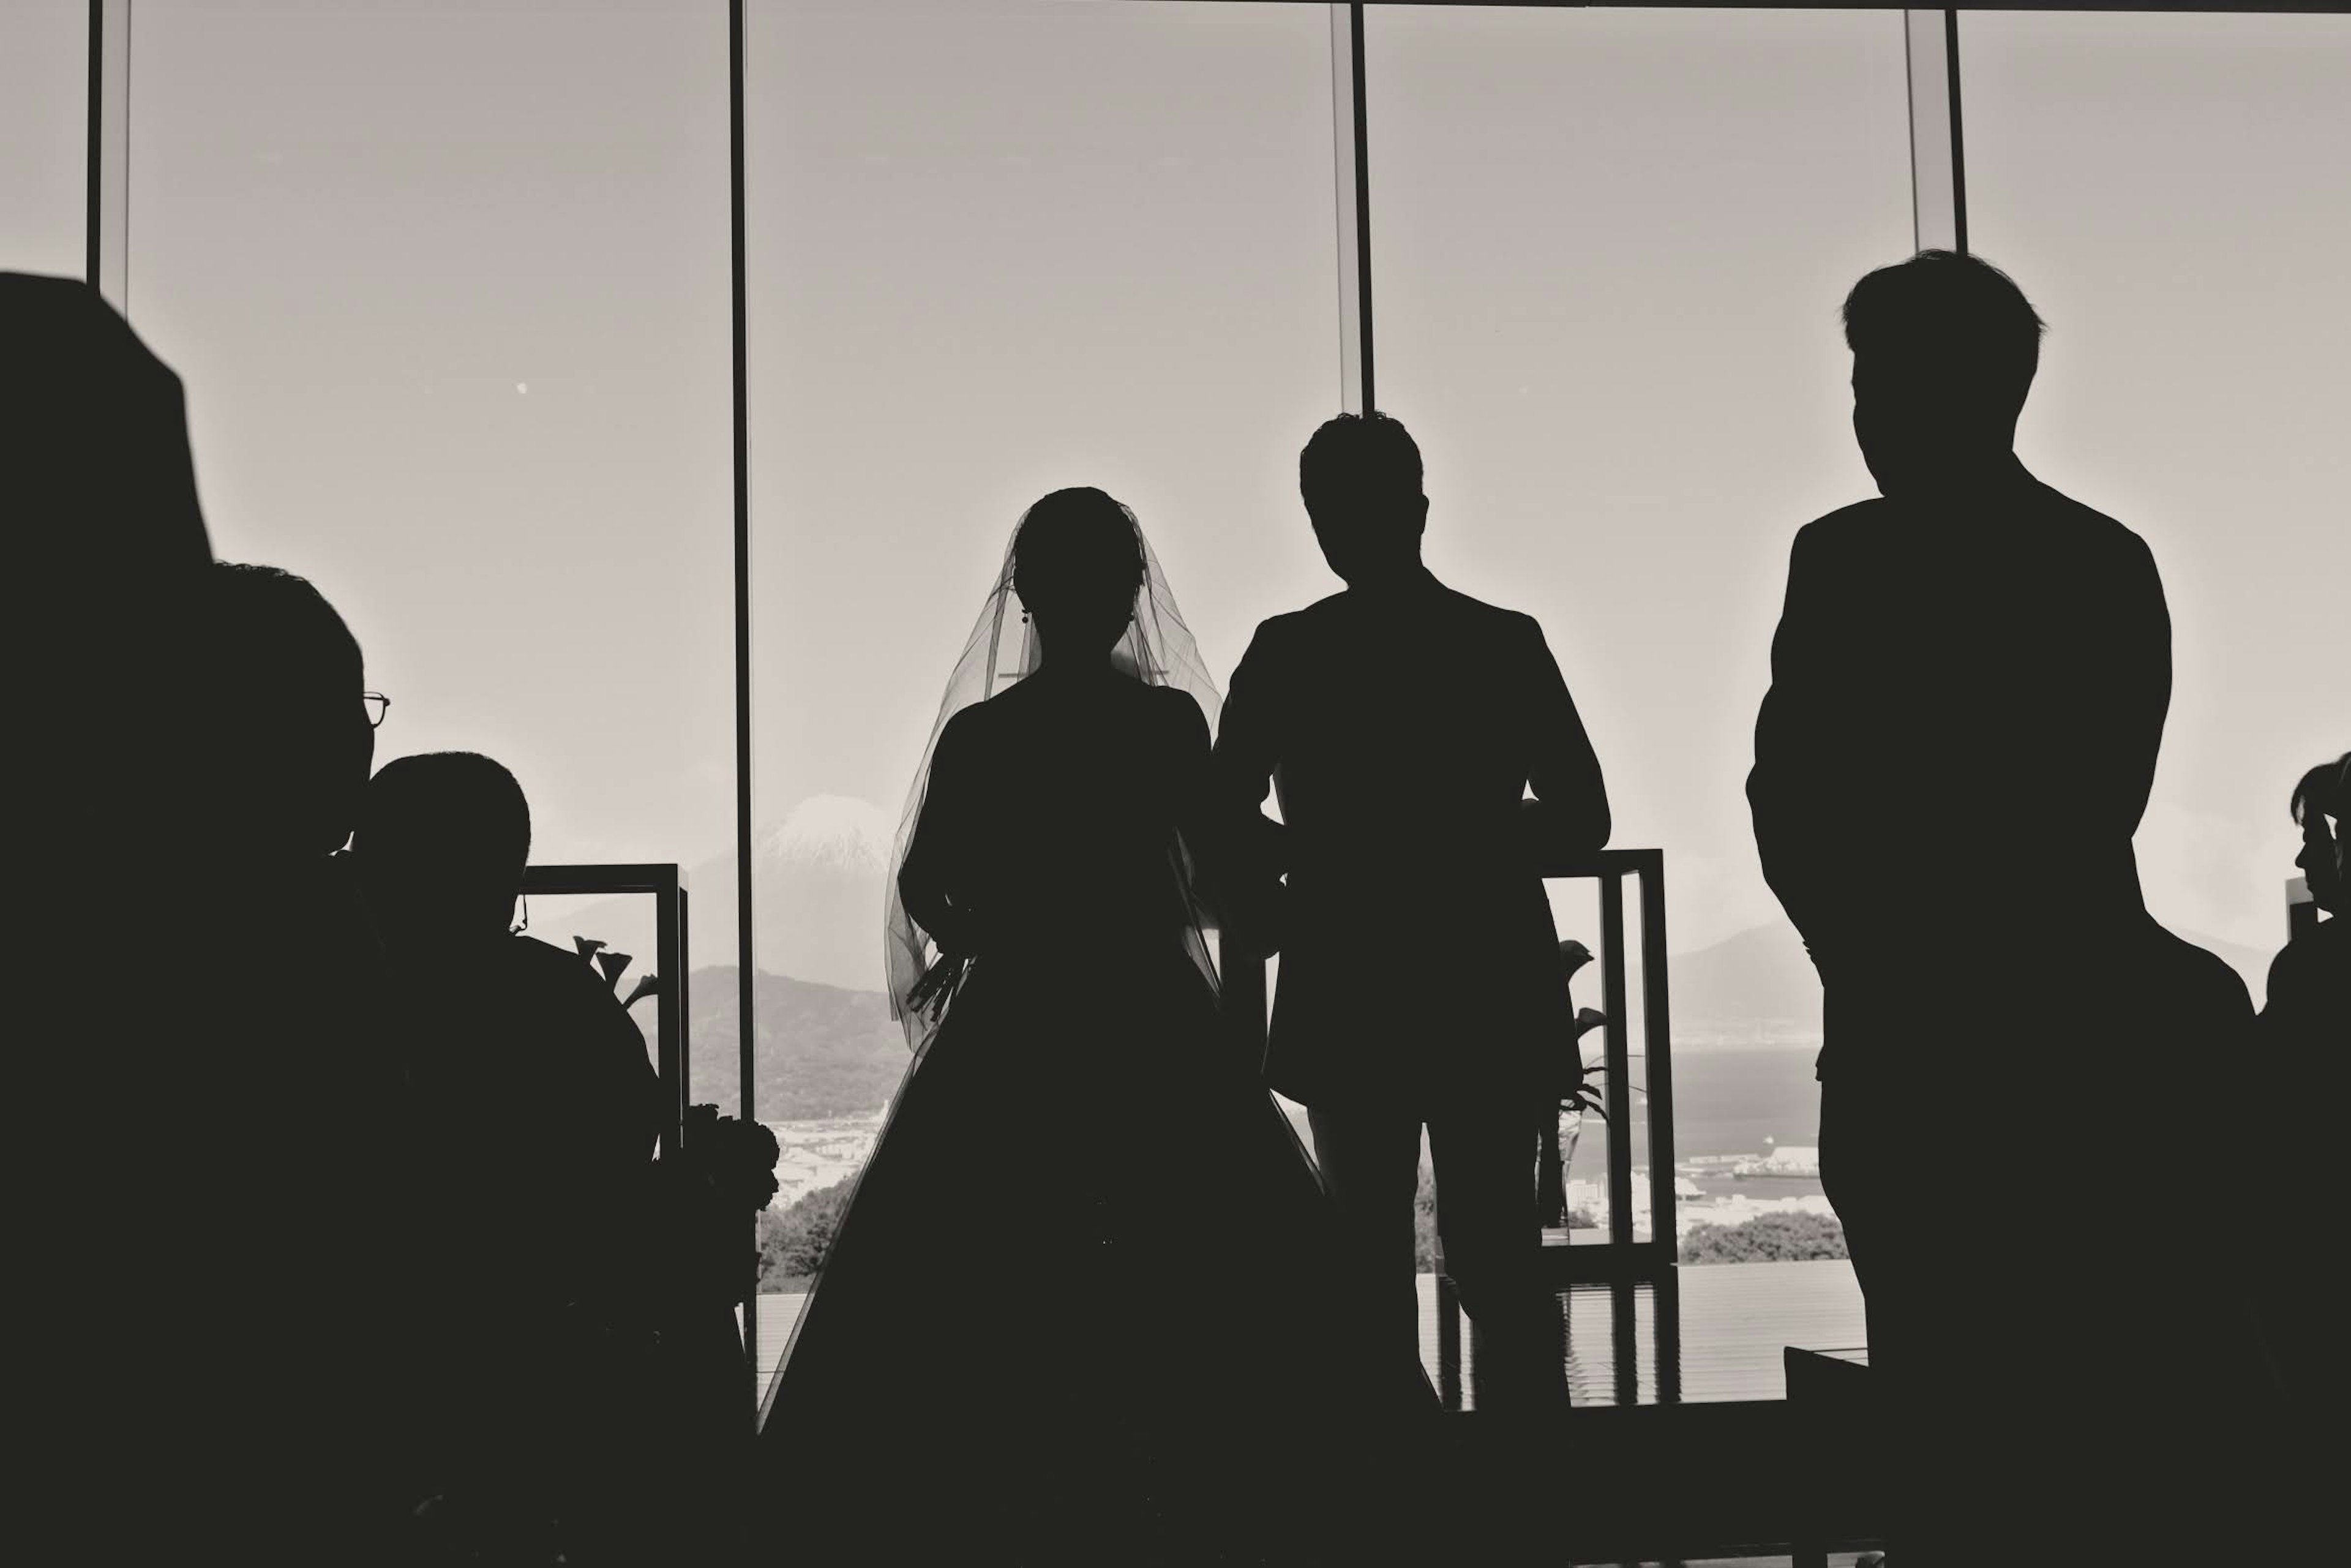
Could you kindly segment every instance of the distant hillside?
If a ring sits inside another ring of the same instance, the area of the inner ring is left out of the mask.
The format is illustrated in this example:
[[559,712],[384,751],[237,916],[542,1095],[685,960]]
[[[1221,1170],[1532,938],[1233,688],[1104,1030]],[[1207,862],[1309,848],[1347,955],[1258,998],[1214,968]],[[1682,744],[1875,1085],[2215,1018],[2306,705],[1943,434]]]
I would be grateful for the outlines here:
[[1673,1025],[1677,1036],[1752,1032],[1764,1024],[1779,1025],[1783,1031],[1817,1033],[1823,1015],[1818,977],[1793,928],[1781,922],[1748,929],[1704,949],[1671,956],[1669,967]]
[[[756,980],[759,1037],[756,1051],[755,1112],[762,1121],[789,1121],[866,1113],[883,1109],[895,1091],[912,1058],[904,1035],[889,1018],[884,996],[760,972]],[[738,1083],[737,971],[730,966],[694,970],[690,988],[692,1055],[688,1082],[692,1100],[735,1107]]]
[[[1745,930],[1709,947],[1671,956],[1669,971],[1675,1034],[1678,1037],[1788,1039],[1819,1031],[1822,1020],[1821,991],[1817,976],[1794,929],[1782,922]],[[2261,1006],[2270,954],[2184,930],[2179,936],[2224,960],[2244,978],[2256,1007]],[[1984,983],[1997,991],[2001,980],[1996,962],[1984,969]],[[1579,1000],[1588,988],[1579,983]]]
[[[879,806],[847,796],[815,796],[799,802],[780,823],[761,831],[754,848],[756,964],[762,972],[797,977],[853,990],[878,991],[883,982],[883,909],[894,821]],[[689,967],[731,966],[736,958],[736,866],[731,855],[682,869],[689,897]],[[557,940],[574,931],[649,943],[650,913],[625,900],[565,913]]]

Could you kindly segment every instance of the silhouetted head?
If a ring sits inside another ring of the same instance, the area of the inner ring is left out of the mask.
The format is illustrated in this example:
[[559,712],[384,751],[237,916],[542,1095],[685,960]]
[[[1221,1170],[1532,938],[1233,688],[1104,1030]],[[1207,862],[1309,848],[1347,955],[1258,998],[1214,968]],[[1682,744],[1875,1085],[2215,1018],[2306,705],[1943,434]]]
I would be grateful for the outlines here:
[[181,381],[140,340],[118,313],[81,279],[0,272],[0,467],[7,490],[12,543],[27,580],[69,585],[89,576],[120,586],[127,576],[170,570],[193,573],[212,559],[195,490]]
[[364,682],[361,651],[340,616],[309,581],[273,567],[218,562],[206,570],[187,610],[183,663],[155,677],[192,730],[183,740],[196,818],[188,827],[214,852],[251,862],[326,856],[343,845],[354,828],[373,752],[373,733],[362,695]]
[[385,765],[369,783],[353,847],[368,904],[387,941],[447,941],[494,937],[507,934],[530,848],[530,817],[525,794],[509,770],[487,757],[464,751],[402,757]]
[[1853,355],[1854,428],[1863,454],[1882,491],[1890,496],[1968,476],[2001,462],[2012,449],[2015,426],[2035,371],[2043,323],[2007,274],[1975,256],[1927,249],[1903,262],[1870,272],[1855,286],[1842,308],[1845,335]]
[[1048,661],[1083,662],[1108,655],[1128,627],[1147,571],[1141,533],[1130,511],[1105,492],[1091,486],[1054,491],[1035,503],[1023,517],[1013,543],[1014,590],[1037,627]]
[[1367,415],[1342,414],[1320,426],[1300,454],[1301,493],[1324,558],[1333,572],[1353,586],[1364,586],[1416,570],[1428,505],[1423,490],[1423,465],[1419,449],[1401,422],[1376,411]]
[[2297,783],[2290,801],[2291,813],[2303,831],[2303,846],[2295,862],[2302,871],[2315,904],[2334,916],[2344,917],[2346,887],[2345,839],[2342,823],[2346,803],[2351,803],[2351,752],[2343,757],[2308,770]]

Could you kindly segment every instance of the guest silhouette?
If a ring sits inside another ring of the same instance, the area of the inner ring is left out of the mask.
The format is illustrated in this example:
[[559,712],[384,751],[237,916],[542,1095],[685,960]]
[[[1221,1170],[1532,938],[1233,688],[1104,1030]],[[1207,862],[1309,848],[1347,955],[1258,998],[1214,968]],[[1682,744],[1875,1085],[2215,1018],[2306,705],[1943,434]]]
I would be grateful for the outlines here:
[[511,920],[531,841],[529,806],[513,776],[492,758],[470,753],[434,753],[392,760],[370,781],[353,848],[362,890],[388,959],[390,1015],[404,1071],[413,1160],[408,1203],[417,1237],[418,1335],[425,1357],[420,1375],[435,1494],[472,1537],[554,1552],[547,1521],[564,1518],[576,1531],[601,1500],[643,1477],[618,1473],[631,1435],[616,1422],[630,1362],[614,1354],[643,1315],[631,1300],[636,1258],[622,1239],[642,1198],[660,1119],[659,1089],[641,1035],[608,984],[573,952],[525,936]]
[[2220,961],[2163,932],[2144,913],[2131,841],[2149,795],[2169,692],[2168,617],[2152,555],[2132,531],[2037,481],[2013,455],[2013,434],[2037,365],[2043,322],[2009,277],[1979,258],[1932,250],[1865,276],[1844,301],[1857,442],[1883,495],[1812,522],[1797,535],[1748,788],[1764,873],[1807,945],[1825,988],[1826,1039],[1821,1056],[1823,1175],[1866,1297],[1871,1367],[1894,1417],[1906,1485],[1893,1503],[1895,1557],[1905,1564],[1991,1561],[2030,1541],[2108,1547],[2134,1516],[2121,1474],[2147,1486],[2192,1445],[2147,1448],[2188,1406],[2168,1388],[2168,1415],[2149,1409],[2148,1358],[2185,1326],[2158,1270],[2192,1196],[2175,1209],[2102,1207],[2093,1228],[2026,1212],[1988,1228],[1986,1183],[2037,1203],[2099,1190],[2136,1164],[2188,1082],[2195,1050],[2221,1051],[2251,1018],[2241,985]]
[[[1213,760],[1217,789],[1288,879],[1278,925],[1280,963],[1265,1066],[1270,1086],[1308,1107],[1317,1159],[1355,1239],[1355,1258],[1389,1357],[1417,1349],[1413,1213],[1424,1127],[1431,1148],[1446,1263],[1480,1333],[1480,1406],[1501,1407],[1542,1387],[1546,1355],[1531,1270],[1540,1239],[1531,1202],[1548,1043],[1572,1039],[1572,1009],[1537,856],[1573,857],[1604,846],[1611,820],[1600,766],[1539,623],[1445,587],[1421,559],[1427,509],[1420,450],[1397,420],[1344,414],[1318,428],[1300,456],[1301,492],[1320,547],[1346,591],[1261,624],[1233,677]],[[1282,816],[1279,831],[1258,816],[1271,784]]]
[[7,371],[0,388],[0,437],[5,439],[15,549],[21,570],[89,570],[116,583],[167,573],[190,573],[211,562],[211,551],[198,502],[181,379],[152,352],[98,292],[80,280],[0,271],[0,321],[6,323]]
[[2304,841],[2295,863],[2302,871],[2316,919],[2298,930],[2271,965],[2250,1075],[2278,1118],[2252,1155],[2260,1176],[2246,1210],[2261,1223],[2256,1253],[2262,1287],[2262,1326],[2280,1387],[2307,1422],[2338,1407],[2347,1384],[2328,1250],[2310,1243],[2327,1225],[2314,1197],[2331,1187],[2341,1118],[2347,1098],[2346,1055],[2351,1055],[2351,920],[2346,920],[2345,810],[2351,798],[2351,753],[2306,771],[2291,793],[2290,807]]
[[172,779],[148,813],[149,831],[172,848],[175,876],[156,946],[183,1019],[167,1068],[152,1086],[180,1128],[168,1151],[171,1213],[156,1266],[175,1288],[173,1375],[143,1413],[209,1481],[180,1522],[187,1542],[219,1543],[245,1561],[367,1561],[388,1547],[404,1505],[408,1378],[404,1258],[394,1189],[399,1080],[379,1018],[384,978],[341,847],[354,824],[374,745],[360,648],[338,613],[309,582],[270,566],[214,565],[173,629],[176,658],[157,678],[172,695],[162,714]]
[[[204,1146],[171,1088],[178,1066],[210,1047],[226,1013],[196,1004],[204,973],[174,916],[184,841],[156,830],[159,805],[172,799],[185,693],[171,619],[201,587],[212,555],[198,504],[180,380],[81,279],[0,274],[0,515],[7,518],[13,592],[8,625],[16,821],[7,940],[13,967],[30,979],[16,994],[10,1094],[19,1107],[11,1148],[20,1179],[11,1210],[12,1277],[5,1331],[20,1349],[9,1382],[21,1529],[37,1538],[72,1542],[93,1560],[132,1560],[153,1550],[147,1521],[170,1516],[172,1542],[189,1542],[179,1502],[213,1490],[202,1464],[124,1414],[178,1388],[193,1369],[132,1351],[152,1341],[155,1282],[180,1280],[172,1260],[200,1243],[213,1216],[157,1198],[155,1175]],[[123,917],[132,908],[150,917],[135,933]]]
[[2346,923],[2345,837],[2341,825],[2351,793],[2351,753],[2309,769],[2297,783],[2289,800],[2292,816],[2301,831],[2304,844],[2296,859],[2316,919],[2296,933],[2274,959],[2268,974],[2266,1004],[2260,1017],[2262,1036],[2273,1059],[2286,1051],[2321,1057],[2351,1042],[2351,923]]

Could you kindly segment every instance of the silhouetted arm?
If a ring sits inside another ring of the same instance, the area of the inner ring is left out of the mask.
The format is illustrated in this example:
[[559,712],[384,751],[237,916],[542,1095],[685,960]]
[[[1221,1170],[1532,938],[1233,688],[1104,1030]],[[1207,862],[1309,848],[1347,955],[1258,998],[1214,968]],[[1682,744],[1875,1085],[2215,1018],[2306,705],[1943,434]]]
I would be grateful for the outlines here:
[[1274,727],[1273,669],[1278,657],[1270,651],[1271,622],[1259,626],[1229,683],[1220,716],[1220,728],[1213,748],[1211,782],[1225,810],[1255,812],[1267,799],[1279,752]]
[[1613,831],[1612,816],[1601,767],[1562,673],[1538,623],[1526,617],[1533,674],[1528,711],[1521,716],[1530,738],[1528,782],[1535,798],[1521,808],[1528,845],[1540,859],[1555,862],[1587,856],[1604,847]]
[[1833,851],[1819,810],[1825,781],[1820,777],[1826,716],[1822,712],[1817,680],[1826,640],[1826,606],[1822,598],[1828,576],[1818,533],[1811,527],[1800,532],[1792,549],[1785,601],[1771,648],[1771,682],[1758,715],[1754,764],[1747,783],[1759,855],[1767,883],[1819,963],[1827,925],[1826,873]]
[[2091,649],[2099,665],[2083,724],[2075,731],[2085,783],[2092,792],[2088,808],[2102,818],[2104,830],[2125,842],[2137,831],[2150,796],[2171,689],[2170,622],[2158,570],[2145,541],[2130,535],[2113,588],[2110,625]]
[[1280,757],[1280,660],[1270,622],[1260,626],[1231,679],[1221,711],[1219,729],[1206,774],[1204,829],[1213,862],[1207,873],[1226,929],[1226,939],[1244,950],[1263,956],[1279,949],[1280,880],[1287,871],[1283,828],[1262,813]]
[[1176,811],[1176,825],[1192,862],[1194,896],[1199,901],[1198,915],[1208,929],[1223,927],[1235,872],[1229,813],[1220,809],[1211,781],[1211,744],[1207,722],[1197,702],[1186,691],[1162,687],[1155,693],[1167,727],[1165,747]]
[[913,840],[898,876],[899,893],[908,915],[945,954],[968,955],[975,951],[979,936],[977,916],[968,904],[968,880],[962,874],[974,826],[972,820],[970,709],[951,717],[934,749]]

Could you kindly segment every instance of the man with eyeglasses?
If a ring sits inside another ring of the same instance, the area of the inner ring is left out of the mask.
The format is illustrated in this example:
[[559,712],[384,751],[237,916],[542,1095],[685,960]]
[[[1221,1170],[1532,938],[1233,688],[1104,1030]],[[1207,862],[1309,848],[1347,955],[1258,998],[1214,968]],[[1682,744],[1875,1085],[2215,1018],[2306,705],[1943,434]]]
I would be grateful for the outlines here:
[[214,564],[176,630],[179,659],[172,789],[158,809],[175,885],[162,944],[176,1038],[160,1071],[177,1113],[160,1274],[172,1281],[182,1345],[152,1416],[201,1470],[207,1456],[235,1456],[235,1477],[214,1475],[185,1519],[188,1545],[233,1545],[243,1561],[371,1562],[400,1527],[405,1481],[403,1252],[395,1192],[400,1082],[380,1016],[383,975],[343,846],[356,824],[387,699],[364,690],[361,650],[339,614],[309,582],[273,567]]

